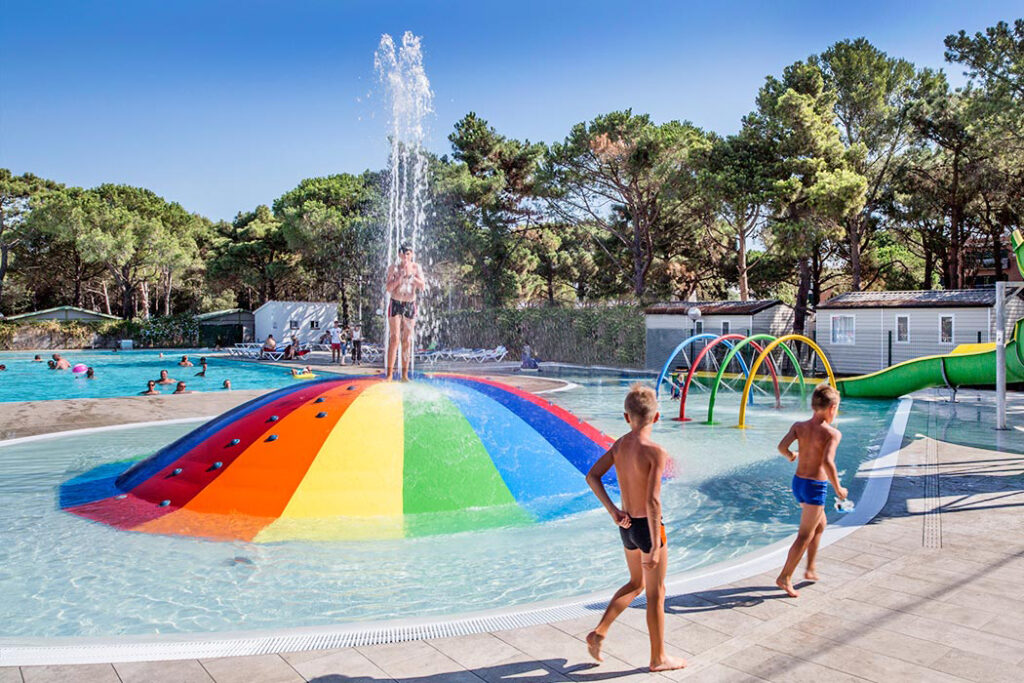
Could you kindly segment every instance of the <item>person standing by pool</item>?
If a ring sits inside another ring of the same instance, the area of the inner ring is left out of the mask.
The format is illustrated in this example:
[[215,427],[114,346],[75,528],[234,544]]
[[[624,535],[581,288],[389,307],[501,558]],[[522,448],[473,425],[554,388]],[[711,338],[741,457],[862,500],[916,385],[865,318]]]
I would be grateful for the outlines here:
[[[839,482],[834,456],[842,435],[832,424],[835,419],[840,401],[839,392],[829,384],[821,383],[813,390],[811,402],[813,414],[809,420],[794,423],[778,445],[779,452],[791,462],[797,461],[797,469],[792,481],[792,492],[802,509],[800,525],[783,569],[775,582],[790,597],[798,597],[799,593],[793,588],[792,577],[806,550],[807,555],[806,580],[818,581],[815,564],[818,547],[827,523],[824,507],[830,481],[840,502],[845,500],[848,492]],[[789,449],[795,440],[798,444],[798,451],[795,455]]]
[[339,321],[335,320],[329,329],[331,354],[331,362],[336,363],[343,362],[342,344],[343,332]]
[[352,362],[357,365],[361,365],[362,338],[361,325],[357,324],[352,328]]
[[399,263],[389,266],[386,277],[386,291],[390,298],[387,311],[389,334],[389,343],[386,367],[386,377],[390,382],[392,378],[400,341],[402,348],[402,381],[409,381],[409,367],[411,360],[415,321],[417,313],[416,295],[425,288],[425,282],[420,265],[415,262],[413,249],[409,244],[403,242],[399,248]]
[[[608,451],[595,463],[586,476],[587,482],[618,527],[625,550],[629,579],[614,595],[596,628],[586,636],[589,654],[598,661],[602,661],[601,646],[612,623],[646,587],[646,612],[651,652],[650,671],[664,671],[685,668],[686,660],[667,655],[664,644],[664,619],[665,579],[667,568],[667,541],[661,515],[660,487],[668,461],[667,451],[651,439],[652,426],[660,417],[655,391],[650,387],[637,383],[630,388],[624,403],[624,415],[631,431],[616,441]],[[615,505],[605,489],[602,478],[614,465],[621,493],[622,509]]]

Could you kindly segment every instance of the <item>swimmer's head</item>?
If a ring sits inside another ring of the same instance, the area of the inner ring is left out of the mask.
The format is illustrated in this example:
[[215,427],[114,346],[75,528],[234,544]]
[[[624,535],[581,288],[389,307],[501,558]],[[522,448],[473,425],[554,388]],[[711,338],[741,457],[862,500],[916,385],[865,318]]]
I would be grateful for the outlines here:
[[88,367],[86,373],[86,377],[90,379],[94,378],[94,370],[92,367]]
[[161,370],[160,373],[160,378],[165,380],[168,376],[168,371],[166,370]]
[[206,357],[201,357],[200,359],[200,363],[203,364],[207,364],[207,360]]
[[624,403],[624,411],[628,422],[634,427],[641,427],[657,421],[660,417],[657,400],[654,390],[648,385],[641,383],[636,383],[631,386]]
[[41,356],[37,354],[38,355],[35,355],[33,360],[36,361],[40,361],[42,360]]
[[816,414],[820,414],[829,422],[833,421],[837,413],[840,402],[840,395],[838,391],[827,382],[823,382],[815,387],[811,399],[811,405],[812,409]]
[[186,383],[183,381],[179,381],[176,386],[175,392],[183,392],[186,388]]
[[231,383],[229,379],[225,379],[223,383],[223,388],[229,390],[231,389]]
[[147,386],[148,390],[152,390],[155,389],[156,381],[152,380],[148,380],[150,381],[147,381]]

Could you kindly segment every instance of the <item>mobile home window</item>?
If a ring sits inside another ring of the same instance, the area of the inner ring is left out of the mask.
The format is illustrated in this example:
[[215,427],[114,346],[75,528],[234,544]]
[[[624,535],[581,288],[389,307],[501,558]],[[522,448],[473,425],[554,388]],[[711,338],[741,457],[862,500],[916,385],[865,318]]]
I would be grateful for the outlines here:
[[703,321],[696,321],[694,330],[695,330],[694,334],[702,334],[704,330],[704,325]]
[[951,313],[947,315],[940,315],[939,330],[940,343],[947,344],[952,344],[954,340],[954,317]]
[[730,321],[723,321],[721,324],[721,335],[728,335],[730,332]]
[[320,322],[317,320],[311,320],[310,323],[310,328],[316,330],[316,329],[320,329]]
[[290,320],[289,323],[289,329],[294,330],[298,330],[299,328],[299,322],[296,320]]
[[896,343],[909,343],[909,316],[905,315],[896,316]]
[[835,315],[830,318],[831,326],[831,343],[834,345],[851,345],[855,343],[855,317],[852,315]]

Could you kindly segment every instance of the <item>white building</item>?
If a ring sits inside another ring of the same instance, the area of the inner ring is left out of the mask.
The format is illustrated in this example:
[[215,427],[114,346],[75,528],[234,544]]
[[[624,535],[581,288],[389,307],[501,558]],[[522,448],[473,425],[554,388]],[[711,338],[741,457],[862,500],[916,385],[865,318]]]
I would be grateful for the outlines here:
[[[674,302],[654,304],[645,308],[646,346],[645,367],[659,370],[679,343],[696,334],[711,333],[716,335],[735,334],[749,335],[765,333],[777,336],[792,333],[794,308],[778,300],[751,300],[747,301]],[[686,314],[693,306],[701,310],[701,318],[695,322]],[[693,351],[697,353],[703,344],[695,342]]]
[[338,317],[337,304],[321,302],[275,301],[268,301],[253,312],[254,317],[256,341],[263,341],[272,334],[279,345],[293,335],[297,337],[300,344],[315,343]]
[[[993,289],[969,290],[879,291],[848,292],[818,305],[816,317],[817,342],[825,352],[836,373],[851,374],[870,373],[913,358],[951,353],[959,344],[987,343],[995,341],[995,293]],[[1016,296],[1007,303],[1007,334],[1011,333],[1015,321],[1024,316],[1024,300]]]

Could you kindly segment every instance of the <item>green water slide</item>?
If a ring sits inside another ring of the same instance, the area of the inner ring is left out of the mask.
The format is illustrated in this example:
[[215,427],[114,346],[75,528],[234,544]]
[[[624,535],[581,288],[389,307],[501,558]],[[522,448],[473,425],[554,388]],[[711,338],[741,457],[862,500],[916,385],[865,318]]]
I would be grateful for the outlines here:
[[[962,344],[949,354],[921,357],[897,364],[871,374],[837,380],[838,388],[843,396],[861,398],[893,398],[922,389],[932,387],[994,384],[996,372],[995,344]],[[1024,319],[1019,319],[1014,327],[1013,338],[1006,346],[1007,382],[1024,382]],[[1024,274],[1024,236],[1016,229],[1010,237],[1019,270]]]

